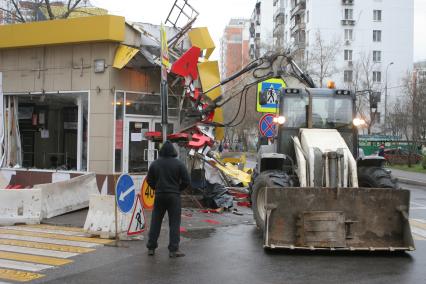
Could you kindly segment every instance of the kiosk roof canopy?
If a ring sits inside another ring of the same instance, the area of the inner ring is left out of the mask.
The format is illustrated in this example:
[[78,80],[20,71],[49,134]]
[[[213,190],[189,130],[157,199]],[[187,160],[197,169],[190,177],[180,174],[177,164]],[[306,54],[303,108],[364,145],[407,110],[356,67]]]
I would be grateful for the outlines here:
[[0,49],[50,45],[78,43],[91,42],[121,42],[125,40],[125,21],[124,17],[108,15],[96,16],[44,21],[19,24],[4,25],[0,27]]

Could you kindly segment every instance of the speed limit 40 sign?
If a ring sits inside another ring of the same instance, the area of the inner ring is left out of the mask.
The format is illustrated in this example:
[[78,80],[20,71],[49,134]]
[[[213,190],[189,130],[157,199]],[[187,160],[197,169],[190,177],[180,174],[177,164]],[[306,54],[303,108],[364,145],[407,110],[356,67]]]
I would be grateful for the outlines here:
[[141,188],[141,195],[143,203],[144,208],[147,209],[152,209],[154,205],[155,193],[154,189],[153,189],[148,185],[147,178],[145,178]]

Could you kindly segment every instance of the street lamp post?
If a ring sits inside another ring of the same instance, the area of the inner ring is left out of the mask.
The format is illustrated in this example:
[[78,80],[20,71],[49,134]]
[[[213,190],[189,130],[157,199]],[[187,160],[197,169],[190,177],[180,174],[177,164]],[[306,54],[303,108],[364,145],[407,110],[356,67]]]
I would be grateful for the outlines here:
[[387,124],[386,126],[387,118],[387,99],[388,93],[387,95],[388,87],[388,70],[390,66],[394,64],[394,62],[391,62],[387,65],[386,70],[385,87],[385,114],[384,118],[385,134],[387,131]]

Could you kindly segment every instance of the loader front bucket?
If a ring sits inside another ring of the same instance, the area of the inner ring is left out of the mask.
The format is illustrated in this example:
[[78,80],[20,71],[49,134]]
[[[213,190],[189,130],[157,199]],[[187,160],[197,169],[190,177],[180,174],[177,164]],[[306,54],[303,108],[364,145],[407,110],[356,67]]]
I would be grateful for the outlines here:
[[266,209],[264,240],[264,248],[304,249],[313,250],[319,249],[336,250],[396,251],[415,250],[411,233],[408,215],[409,209],[410,192],[406,190],[366,188],[269,188],[265,189]]

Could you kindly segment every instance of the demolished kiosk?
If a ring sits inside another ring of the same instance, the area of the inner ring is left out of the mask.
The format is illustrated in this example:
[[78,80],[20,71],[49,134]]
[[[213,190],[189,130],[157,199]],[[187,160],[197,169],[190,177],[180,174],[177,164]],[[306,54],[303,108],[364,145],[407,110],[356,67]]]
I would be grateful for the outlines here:
[[[37,185],[55,183],[68,183],[67,188],[75,188],[81,181],[73,179],[84,175],[86,180],[83,200],[79,197],[62,206],[68,210],[59,210],[56,214],[88,206],[88,193],[112,194],[114,190],[114,179],[122,172],[132,173],[139,187],[151,161],[155,159],[159,143],[151,142],[144,137],[145,132],[161,129],[159,85],[160,87],[160,69],[156,62],[155,49],[159,47],[155,37],[159,37],[158,26],[129,23],[119,16],[97,16],[0,26],[0,111],[2,119],[0,124],[1,188],[22,189],[13,192],[9,190],[3,201],[15,200],[16,205],[2,206],[1,216],[29,216],[37,218],[51,216],[16,208],[36,208],[41,205],[26,204],[20,196],[29,188],[33,188]],[[175,86],[169,96],[170,132],[176,131],[179,126],[179,86]],[[39,195],[33,189],[28,200],[39,200]],[[149,37],[142,31],[143,27],[154,35]],[[187,44],[182,40],[181,47]],[[170,30],[171,35],[177,32]]]

